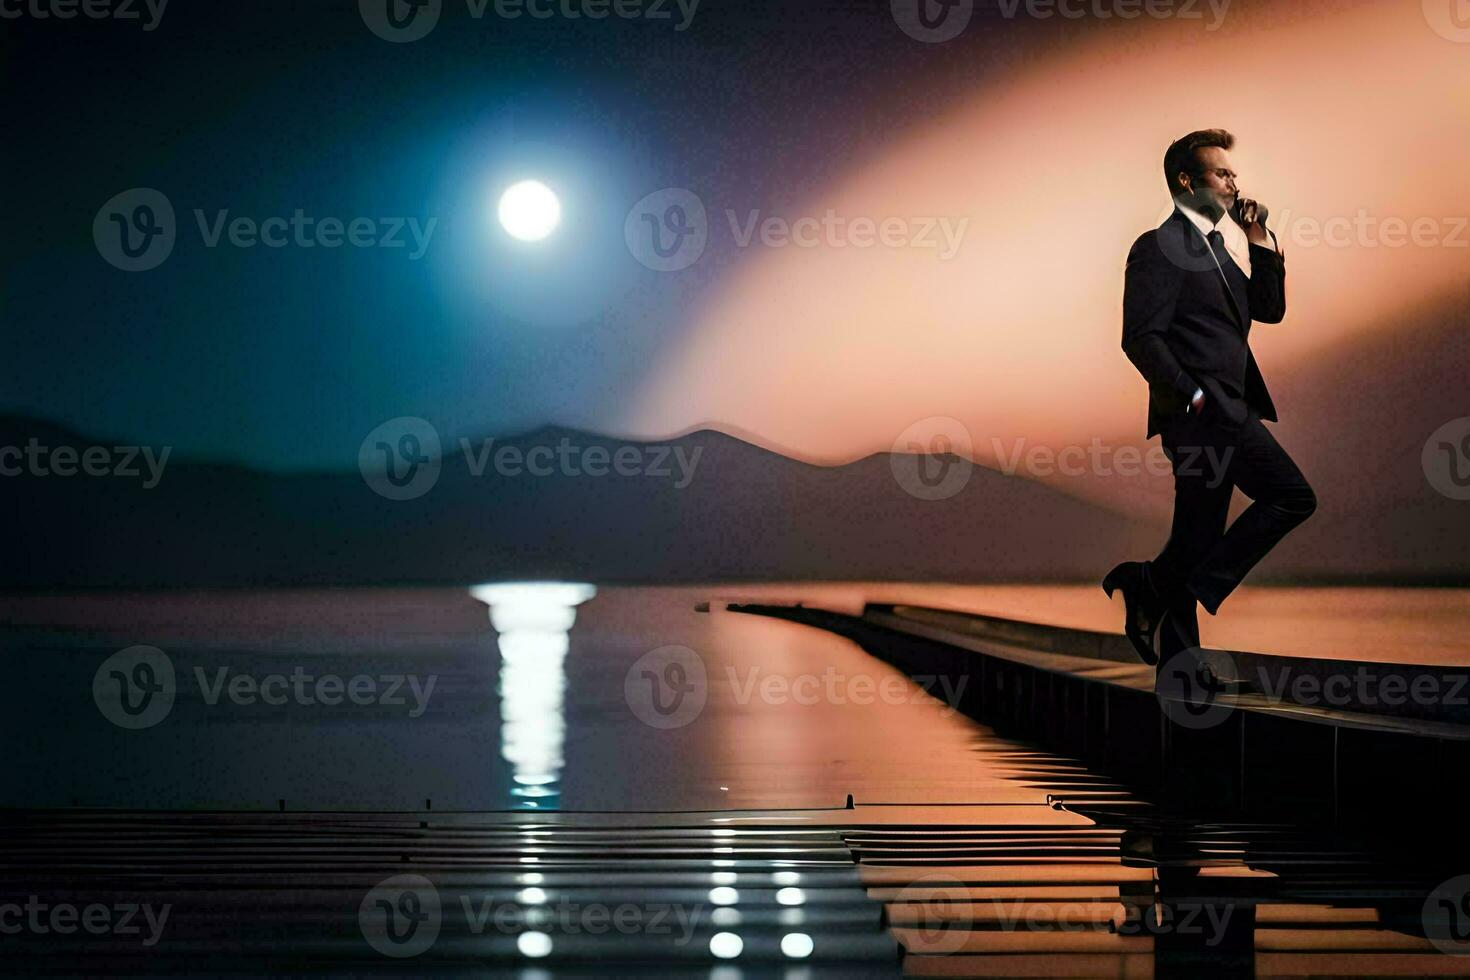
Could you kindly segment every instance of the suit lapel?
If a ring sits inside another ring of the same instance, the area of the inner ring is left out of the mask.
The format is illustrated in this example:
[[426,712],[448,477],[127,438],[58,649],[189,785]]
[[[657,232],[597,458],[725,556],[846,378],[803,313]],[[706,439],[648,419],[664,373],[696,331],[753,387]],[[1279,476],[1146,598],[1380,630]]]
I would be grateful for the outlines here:
[[[1180,222],[1183,226],[1182,231],[1205,249],[1206,253],[1212,256],[1213,260],[1211,264],[1216,266],[1218,275],[1228,297],[1239,329],[1244,332],[1246,327],[1245,304],[1245,279],[1244,274],[1229,256],[1227,250],[1224,262],[1215,253],[1207,238],[1191,220],[1176,208],[1171,218]],[[1231,278],[1231,274],[1243,281],[1239,290]]]
[[1238,324],[1244,329],[1246,322],[1245,310],[1247,291],[1247,282],[1244,274],[1229,256],[1228,251],[1225,258],[1221,263],[1221,274],[1225,281],[1235,313]]

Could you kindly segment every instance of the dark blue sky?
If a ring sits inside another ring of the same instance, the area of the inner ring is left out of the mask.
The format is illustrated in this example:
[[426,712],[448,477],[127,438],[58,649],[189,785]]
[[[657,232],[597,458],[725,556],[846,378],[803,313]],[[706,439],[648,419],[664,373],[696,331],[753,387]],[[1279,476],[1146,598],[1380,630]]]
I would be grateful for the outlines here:
[[[715,247],[692,270],[657,274],[636,262],[622,240],[630,206],[660,187],[694,187],[712,207],[776,209],[801,197],[1026,56],[1022,24],[1003,24],[943,46],[917,43],[896,28],[887,4],[705,0],[687,30],[673,20],[511,20],[470,16],[465,0],[446,0],[443,20],[414,44],[388,44],[368,30],[354,0],[252,0],[249,4],[173,0],[154,30],[119,20],[0,20],[7,138],[0,145],[5,178],[0,410],[62,422],[96,437],[174,445],[176,451],[277,467],[351,466],[363,434],[399,414],[430,418],[449,439],[512,432],[551,422],[597,429],[636,389],[660,349],[676,340],[707,293],[738,258]],[[104,261],[93,241],[93,222],[106,201],[132,188],[156,188],[176,211],[177,240],[166,262],[146,272],[123,272]],[[434,222],[421,257],[410,224],[396,233],[405,247],[208,247],[214,224],[224,220],[372,218],[375,236],[410,218],[422,233]],[[495,192],[514,178],[544,178],[563,194],[566,215],[550,245],[511,243],[491,222]]]

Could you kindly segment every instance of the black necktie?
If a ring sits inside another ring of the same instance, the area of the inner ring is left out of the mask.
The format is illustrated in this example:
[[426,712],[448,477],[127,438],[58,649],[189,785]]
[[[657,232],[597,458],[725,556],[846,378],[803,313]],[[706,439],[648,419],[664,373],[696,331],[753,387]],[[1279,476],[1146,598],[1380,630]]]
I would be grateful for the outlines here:
[[1221,260],[1222,267],[1224,266],[1225,260],[1229,258],[1228,251],[1225,247],[1223,235],[1218,229],[1211,231],[1208,236],[1210,244],[1217,258]]
[[1225,246],[1223,234],[1218,230],[1212,230],[1207,237],[1218,264],[1232,300],[1236,304],[1238,309],[1242,308],[1241,283],[1237,283],[1232,277],[1232,273],[1244,280],[1244,274],[1233,260]]

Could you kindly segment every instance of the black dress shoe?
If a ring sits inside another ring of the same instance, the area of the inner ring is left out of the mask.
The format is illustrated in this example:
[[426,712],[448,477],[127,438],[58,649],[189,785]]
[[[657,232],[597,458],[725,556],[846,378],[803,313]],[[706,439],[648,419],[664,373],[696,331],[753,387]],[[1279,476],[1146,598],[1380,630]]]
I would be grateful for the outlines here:
[[1142,661],[1150,666],[1156,664],[1160,658],[1155,650],[1155,637],[1165,605],[1149,578],[1147,563],[1124,562],[1112,569],[1102,581],[1102,586],[1110,599],[1117,588],[1122,590],[1125,602],[1125,633]]

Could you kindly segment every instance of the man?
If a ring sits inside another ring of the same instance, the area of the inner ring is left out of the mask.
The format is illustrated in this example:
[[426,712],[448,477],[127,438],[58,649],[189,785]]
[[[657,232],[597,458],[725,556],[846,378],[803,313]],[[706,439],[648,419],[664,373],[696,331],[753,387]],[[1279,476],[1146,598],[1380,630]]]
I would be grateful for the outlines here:
[[[1149,385],[1148,437],[1159,434],[1175,478],[1175,506],[1170,539],[1151,562],[1123,562],[1102,581],[1108,595],[1121,588],[1126,605],[1126,632],[1144,663],[1153,664],[1199,644],[1197,602],[1215,615],[1221,603],[1273,546],[1315,511],[1316,497],[1299,469],[1262,423],[1278,417],[1247,341],[1252,320],[1276,324],[1285,317],[1284,256],[1266,228],[1267,208],[1239,194],[1229,154],[1235,138],[1223,129],[1196,131],[1172,143],[1164,157],[1164,174],[1176,208],[1158,229],[1144,233],[1132,246],[1126,264],[1122,347]],[[1236,485],[1254,502],[1226,531],[1229,503]]]

